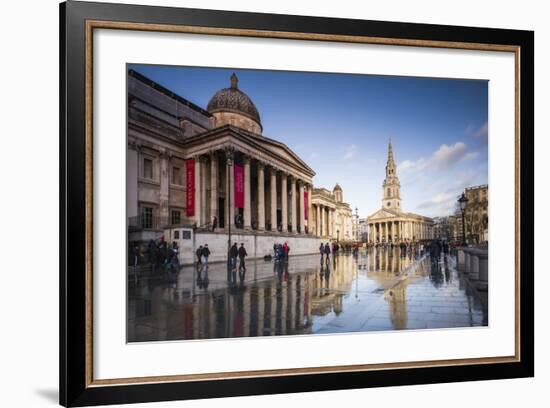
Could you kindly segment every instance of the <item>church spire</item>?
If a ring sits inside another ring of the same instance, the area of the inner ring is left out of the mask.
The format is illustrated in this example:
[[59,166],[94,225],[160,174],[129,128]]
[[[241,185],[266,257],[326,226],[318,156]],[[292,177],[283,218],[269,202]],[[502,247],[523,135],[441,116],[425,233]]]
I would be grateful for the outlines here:
[[388,164],[390,163],[394,163],[393,154],[391,138],[391,136],[389,140],[388,153]]
[[401,211],[400,198],[400,185],[396,170],[396,166],[394,161],[391,137],[388,146],[388,156],[386,168],[386,177],[383,184],[383,208],[392,209],[397,211]]

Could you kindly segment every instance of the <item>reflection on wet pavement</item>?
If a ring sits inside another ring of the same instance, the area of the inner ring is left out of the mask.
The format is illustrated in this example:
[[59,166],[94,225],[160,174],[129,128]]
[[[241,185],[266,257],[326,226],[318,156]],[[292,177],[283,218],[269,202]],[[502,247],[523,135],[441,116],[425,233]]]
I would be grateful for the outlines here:
[[128,342],[146,341],[328,333],[387,330],[463,327],[487,325],[487,307],[454,268],[454,263],[449,257],[438,260],[401,253],[397,247],[393,250],[375,249],[355,256],[342,254],[330,259],[329,264],[315,255],[291,257],[288,263],[277,263],[260,260],[248,260],[246,271],[228,270],[225,264],[213,264],[206,268],[183,267],[175,276],[143,278],[129,285],[128,318]]

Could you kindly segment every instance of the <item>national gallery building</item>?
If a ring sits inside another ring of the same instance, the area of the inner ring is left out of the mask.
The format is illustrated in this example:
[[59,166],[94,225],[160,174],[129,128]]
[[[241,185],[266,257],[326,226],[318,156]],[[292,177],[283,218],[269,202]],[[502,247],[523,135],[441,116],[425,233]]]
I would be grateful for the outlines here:
[[351,208],[341,200],[341,188],[329,195],[313,187],[314,170],[285,144],[264,135],[259,112],[253,102],[239,87],[237,75],[233,74],[230,79],[230,86],[215,93],[205,110],[133,70],[128,71],[127,210],[130,242],[146,242],[166,234],[167,229],[186,227],[193,230],[193,247],[208,243],[212,253],[212,261],[226,258],[227,234],[231,231],[235,242],[244,242],[250,256],[259,257],[272,253],[273,244],[287,241],[293,250],[291,254],[316,253],[321,239],[345,239],[345,225],[351,225]]
[[404,212],[401,205],[400,184],[396,170],[396,166],[393,155],[391,140],[388,149],[388,156],[386,168],[386,177],[383,183],[382,208],[367,218],[368,232],[368,239],[370,243],[406,242],[419,241],[433,239],[433,219],[417,214]]

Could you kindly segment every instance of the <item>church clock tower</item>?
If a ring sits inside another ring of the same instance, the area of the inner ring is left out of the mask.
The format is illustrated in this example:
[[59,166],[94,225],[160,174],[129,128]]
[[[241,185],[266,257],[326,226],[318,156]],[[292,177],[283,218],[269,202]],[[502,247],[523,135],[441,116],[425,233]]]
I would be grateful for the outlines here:
[[383,208],[397,211],[401,211],[400,184],[396,172],[396,166],[393,157],[392,145],[390,139],[388,150],[388,156],[386,168],[386,177],[383,183]]

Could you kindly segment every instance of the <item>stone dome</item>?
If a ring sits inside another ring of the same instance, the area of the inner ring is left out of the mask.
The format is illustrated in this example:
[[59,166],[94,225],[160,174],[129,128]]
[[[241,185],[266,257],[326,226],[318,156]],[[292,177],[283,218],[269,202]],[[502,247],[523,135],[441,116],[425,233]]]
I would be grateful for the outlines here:
[[242,115],[255,122],[261,128],[261,123],[260,116],[256,107],[248,95],[238,89],[238,79],[234,72],[231,77],[231,87],[222,89],[215,94],[208,103],[207,110],[213,114],[224,112],[238,114]]
[[337,182],[333,190],[334,191],[342,191],[342,188],[341,187]]

